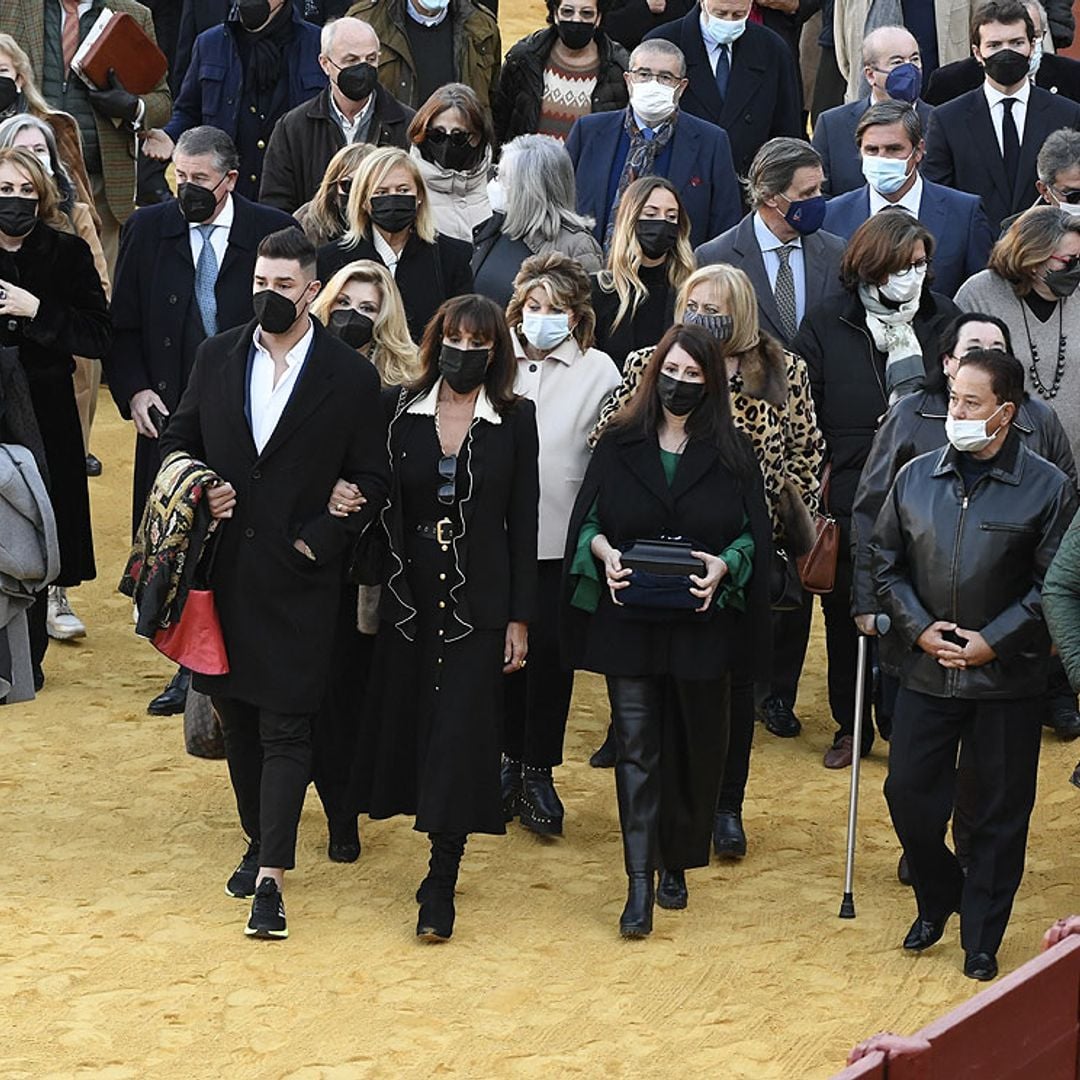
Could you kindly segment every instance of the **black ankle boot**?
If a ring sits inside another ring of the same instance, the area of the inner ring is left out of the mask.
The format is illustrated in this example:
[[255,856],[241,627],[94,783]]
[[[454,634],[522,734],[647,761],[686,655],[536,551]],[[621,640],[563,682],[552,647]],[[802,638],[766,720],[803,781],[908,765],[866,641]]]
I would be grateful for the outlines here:
[[505,822],[510,823],[519,812],[519,801],[522,789],[522,764],[505,755],[502,757],[501,778],[502,802]]
[[684,870],[663,870],[660,876],[660,881],[656,893],[656,903],[663,908],[670,910],[677,910],[686,909],[688,902],[688,891]]
[[628,938],[642,938],[651,934],[654,899],[654,876],[652,872],[646,873],[633,873],[628,876],[628,895],[626,905],[620,918],[619,930],[622,936]]
[[589,765],[594,768],[613,768],[616,760],[616,752],[615,739],[612,725],[609,723],[604,742],[592,755],[589,760]]
[[746,856],[747,846],[746,836],[742,825],[741,812],[718,810],[714,814],[713,844],[716,855],[723,859],[738,859]]
[[522,776],[522,787],[518,805],[521,823],[538,834],[552,836],[562,835],[563,830],[564,808],[554,788],[551,769],[524,765]]
[[416,899],[420,906],[416,932],[418,938],[432,943],[448,941],[452,935],[455,919],[454,894],[458,873],[466,839],[465,835],[451,834],[429,834],[431,849],[428,874],[417,891]]
[[354,819],[328,821],[329,836],[328,847],[328,856],[331,861],[342,863],[352,863],[359,859],[361,852],[361,843],[358,831],[358,822]]

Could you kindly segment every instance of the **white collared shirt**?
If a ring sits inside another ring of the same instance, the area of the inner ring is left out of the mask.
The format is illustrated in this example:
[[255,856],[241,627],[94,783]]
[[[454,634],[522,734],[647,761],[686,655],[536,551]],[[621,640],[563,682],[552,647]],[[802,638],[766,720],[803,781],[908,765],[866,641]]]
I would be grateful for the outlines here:
[[[223,262],[234,217],[234,205],[231,194],[227,194],[219,216],[211,224],[215,226],[210,233],[210,241],[216,257],[219,272]],[[204,242],[200,224],[192,222],[189,226],[189,236],[193,265],[197,266]]]
[[274,382],[275,360],[261,343],[261,329],[257,326],[252,337],[255,348],[250,381],[250,405],[252,434],[257,450],[261,454],[271,437],[287,405],[303,367],[314,336],[314,327],[309,316],[308,330],[287,354],[285,359],[286,369],[275,386]]
[[869,211],[871,216],[888,207],[902,207],[915,217],[918,218],[923,188],[923,182],[920,175],[916,170],[916,180],[910,189],[896,202],[889,202],[869,184]]
[[990,85],[989,80],[984,80],[983,89],[989,108],[991,118],[1000,152],[1004,154],[1002,126],[1005,109],[1002,103],[1006,97],[1011,97],[1018,103],[1012,107],[1012,116],[1017,132],[1019,144],[1023,144],[1027,105],[1031,89],[1030,79],[1026,79],[1020,89],[1015,94],[1006,95]]
[[[428,392],[414,400],[405,410],[408,414],[435,417],[440,390],[443,380],[440,376]],[[489,399],[485,388],[481,386],[474,405],[474,420],[482,420],[495,425],[501,424],[501,418]]]
[[[706,33],[708,22],[708,17],[703,10],[699,18],[702,40],[714,77],[716,70],[722,46],[714,42]],[[733,63],[735,42],[727,44],[729,65]]]
[[755,212],[753,222],[755,237],[760,248],[765,269],[769,279],[771,289],[775,292],[776,281],[780,265],[779,249],[786,246],[793,248],[788,257],[788,262],[793,274],[796,302],[796,324],[800,325],[805,314],[806,300],[806,279],[801,235],[789,241],[782,241],[773,234],[759,214]]
[[377,253],[391,275],[396,277],[396,269],[404,248],[402,248],[402,252],[395,252],[391,245],[387,242],[377,228],[372,226],[371,232],[373,245]]
[[357,133],[365,130],[374,110],[376,94],[373,90],[362,108],[351,122],[337,106],[332,89],[328,95],[331,107],[332,115],[342,132],[347,145],[357,141]]

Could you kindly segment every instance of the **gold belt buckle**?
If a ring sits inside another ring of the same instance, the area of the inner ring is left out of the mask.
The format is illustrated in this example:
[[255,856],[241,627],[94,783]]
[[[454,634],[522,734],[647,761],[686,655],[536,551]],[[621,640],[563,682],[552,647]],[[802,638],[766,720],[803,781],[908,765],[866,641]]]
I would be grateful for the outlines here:
[[452,521],[447,516],[436,523],[436,538],[438,543],[443,544],[449,544],[453,539],[452,535],[444,537],[443,528],[452,526]]

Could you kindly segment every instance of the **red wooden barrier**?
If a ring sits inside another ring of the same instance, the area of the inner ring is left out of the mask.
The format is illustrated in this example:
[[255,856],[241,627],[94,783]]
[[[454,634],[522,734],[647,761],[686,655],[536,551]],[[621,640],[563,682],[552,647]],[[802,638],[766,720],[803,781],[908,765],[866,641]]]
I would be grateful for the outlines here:
[[916,1033],[931,1042],[930,1049],[913,1055],[899,1056],[882,1064],[877,1053],[837,1074],[834,1080],[989,1080],[1080,1080],[1080,938],[1073,935]]

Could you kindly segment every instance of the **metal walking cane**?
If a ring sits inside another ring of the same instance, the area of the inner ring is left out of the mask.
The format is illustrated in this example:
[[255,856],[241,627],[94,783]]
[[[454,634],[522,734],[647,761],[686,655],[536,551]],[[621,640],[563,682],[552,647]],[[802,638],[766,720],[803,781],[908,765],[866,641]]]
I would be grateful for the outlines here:
[[[838,918],[851,919],[856,917],[853,895],[853,883],[860,770],[861,762],[861,744],[864,706],[866,694],[867,668],[869,637],[860,633],[858,637],[858,655],[855,694],[855,711],[853,729],[853,751],[849,803],[844,892]],[[877,635],[882,636],[889,632],[892,620],[886,613],[878,613],[874,618]]]

